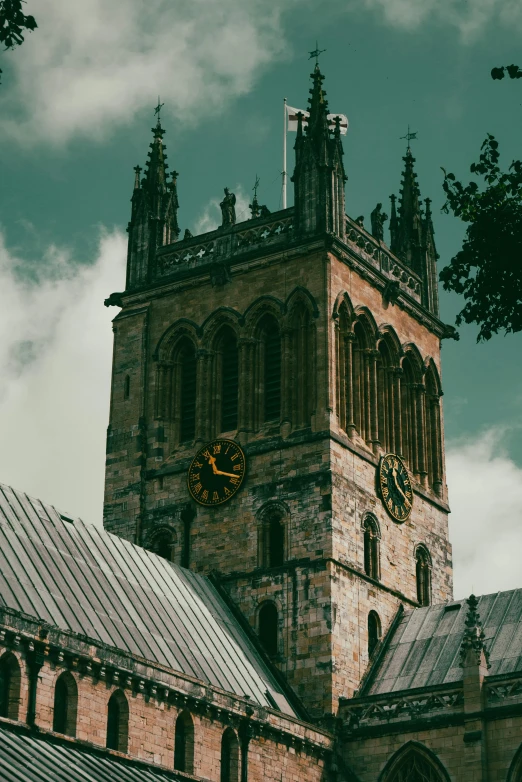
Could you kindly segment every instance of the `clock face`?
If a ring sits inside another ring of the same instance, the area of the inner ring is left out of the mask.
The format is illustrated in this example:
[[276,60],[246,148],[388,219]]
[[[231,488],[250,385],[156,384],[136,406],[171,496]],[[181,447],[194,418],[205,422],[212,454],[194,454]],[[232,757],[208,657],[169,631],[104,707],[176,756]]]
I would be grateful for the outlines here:
[[403,522],[410,516],[413,502],[413,493],[407,470],[401,458],[394,454],[387,454],[381,458],[378,474],[380,490],[383,502],[387,510],[395,521]]
[[188,471],[188,488],[192,498],[202,505],[209,506],[218,505],[232,498],[239,490],[245,477],[246,467],[245,455],[240,446],[232,440],[218,439],[204,446],[195,456]]

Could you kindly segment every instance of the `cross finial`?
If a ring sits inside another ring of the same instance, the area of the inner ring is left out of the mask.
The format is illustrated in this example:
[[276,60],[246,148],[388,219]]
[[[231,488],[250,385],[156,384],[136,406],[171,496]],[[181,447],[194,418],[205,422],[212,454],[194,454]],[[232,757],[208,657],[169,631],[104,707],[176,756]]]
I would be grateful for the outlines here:
[[319,62],[319,56],[320,54],[325,52],[326,50],[327,49],[321,50],[319,49],[317,39],[316,41],[316,47],[314,51],[309,52],[309,59],[311,59],[315,57],[316,65],[317,66]]
[[160,103],[160,98],[158,95],[158,103],[154,110],[154,115],[156,116],[157,114],[157,120],[159,126],[161,124],[160,115],[161,108],[164,106],[164,103]]
[[410,141],[415,139],[416,141],[417,137],[417,132],[410,132],[410,127],[408,124],[408,131],[406,135],[402,137],[399,138],[402,139],[407,139],[407,150],[410,150]]
[[254,198],[257,198],[257,190],[259,186],[260,182],[260,180],[257,174],[256,174],[254,187],[252,189],[254,192]]

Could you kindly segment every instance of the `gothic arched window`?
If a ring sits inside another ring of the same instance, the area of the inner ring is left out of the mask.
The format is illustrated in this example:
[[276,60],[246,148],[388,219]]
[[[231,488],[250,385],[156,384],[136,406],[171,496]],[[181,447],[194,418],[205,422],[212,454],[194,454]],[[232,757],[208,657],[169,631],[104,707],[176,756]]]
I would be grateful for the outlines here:
[[364,536],[364,570],[367,575],[375,579],[379,579],[380,575],[379,528],[376,520],[369,515],[363,522]]
[[521,744],[512,761],[508,774],[507,778],[507,782],[522,782],[522,744]]
[[180,348],[178,356],[179,400],[179,438],[180,442],[186,442],[194,439],[195,435],[196,419],[196,356],[194,346],[189,340],[185,340]]
[[14,720],[18,720],[19,710],[20,696],[21,674],[19,662],[15,655],[11,653],[6,653],[0,660],[0,716]]
[[276,656],[278,653],[278,611],[276,606],[273,602],[267,601],[261,607],[259,613],[259,638],[269,656]]
[[223,734],[221,745],[221,769],[220,782],[239,782],[239,743],[236,734],[232,728],[227,728]]
[[184,711],[178,715],[175,726],[174,769],[187,773],[193,773],[194,745],[194,728],[192,718],[188,712]]
[[219,431],[225,432],[237,429],[238,421],[238,395],[239,381],[238,350],[236,337],[232,330],[227,327],[222,335],[219,342],[218,353],[220,360],[218,368],[218,384],[220,392],[220,416]]
[[370,658],[381,638],[381,623],[378,614],[374,611],[370,611],[368,618],[368,654]]
[[387,452],[395,452],[394,411],[394,386],[397,368],[394,362],[391,351],[385,340],[380,340],[378,347],[378,367],[377,371],[378,401],[378,425],[379,441],[383,449]]
[[151,551],[167,561],[173,561],[173,552],[175,541],[173,533],[168,530],[163,530],[154,537],[150,546]]
[[262,567],[276,567],[284,563],[286,556],[285,533],[285,515],[282,509],[278,507],[265,509],[261,518],[261,522],[259,528],[259,565]]
[[291,364],[290,383],[290,416],[293,426],[297,428],[310,425],[310,418],[314,408],[315,398],[315,374],[314,370],[315,350],[313,335],[312,317],[309,308],[303,302],[299,302],[294,307],[291,317],[291,337],[290,360]]
[[414,372],[411,361],[407,356],[402,363],[401,390],[401,419],[402,441],[402,454],[407,462],[409,467],[413,473],[416,469],[416,459],[415,459],[417,443],[415,384]]
[[431,599],[431,559],[428,551],[424,546],[419,545],[416,550],[416,574],[417,600],[421,606],[426,606],[430,605]]
[[438,759],[424,746],[416,742],[409,742],[400,749],[387,765],[381,779],[385,782],[449,782],[449,777]]
[[76,681],[70,672],[64,672],[58,678],[55,685],[54,697],[53,720],[53,731],[73,737],[76,735],[77,705],[78,699],[78,691]]
[[266,322],[262,337],[263,345],[263,409],[262,418],[263,422],[279,421],[281,413],[281,341],[278,325],[271,319]]
[[127,699],[121,690],[117,690],[111,696],[108,703],[107,716],[107,725],[106,746],[110,749],[116,750],[123,753],[127,753],[128,743],[128,731],[129,711]]

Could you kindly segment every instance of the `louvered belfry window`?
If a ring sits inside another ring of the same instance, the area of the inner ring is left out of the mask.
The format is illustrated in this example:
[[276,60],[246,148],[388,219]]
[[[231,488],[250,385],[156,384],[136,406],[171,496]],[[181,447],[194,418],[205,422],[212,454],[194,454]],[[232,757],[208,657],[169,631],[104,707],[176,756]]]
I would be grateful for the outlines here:
[[221,350],[222,357],[221,370],[221,398],[222,402],[221,417],[221,431],[225,432],[237,429],[238,417],[238,381],[239,377],[238,366],[238,355],[237,342],[233,334],[227,335],[223,338]]
[[264,347],[264,422],[280,420],[281,398],[281,343],[279,331],[275,325],[270,324],[265,332]]
[[181,371],[180,374],[181,390],[180,397],[180,442],[191,441],[195,436],[196,408],[196,360],[195,351],[192,345],[188,345],[182,349],[180,356]]

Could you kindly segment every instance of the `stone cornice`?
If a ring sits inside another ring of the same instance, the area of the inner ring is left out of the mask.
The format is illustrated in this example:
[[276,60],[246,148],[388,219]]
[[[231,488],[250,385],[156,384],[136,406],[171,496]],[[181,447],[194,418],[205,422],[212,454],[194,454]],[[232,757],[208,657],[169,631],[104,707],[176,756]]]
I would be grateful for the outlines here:
[[34,617],[4,607],[0,609],[0,646],[26,655],[35,651],[41,652],[48,663],[76,672],[82,678],[91,678],[94,683],[103,681],[148,699],[188,709],[195,714],[236,727],[243,721],[248,720],[257,735],[272,738],[311,755],[322,756],[331,750],[333,737],[322,729],[279,711],[256,703],[245,697],[229,693],[209,684],[140,657],[131,655],[87,637],[51,626]]

